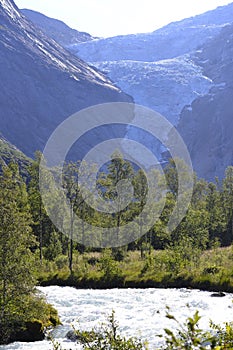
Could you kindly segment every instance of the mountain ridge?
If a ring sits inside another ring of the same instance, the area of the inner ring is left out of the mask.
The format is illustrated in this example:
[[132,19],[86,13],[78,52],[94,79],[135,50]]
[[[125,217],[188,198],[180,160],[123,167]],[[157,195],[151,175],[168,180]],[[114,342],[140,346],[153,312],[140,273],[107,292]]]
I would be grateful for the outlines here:
[[81,32],[72,28],[71,28],[62,21],[49,17],[39,12],[27,9],[21,9],[20,11],[23,15],[29,19],[41,30],[47,35],[56,41],[63,46],[67,47],[67,46],[96,39],[96,38],[85,32]]
[[[69,47],[72,51],[84,58],[88,57],[88,61],[106,74],[123,90],[134,97],[135,102],[154,109],[162,114],[177,126],[187,145],[192,158],[195,170],[199,176],[212,180],[216,176],[223,177],[225,168],[233,162],[231,135],[233,128],[231,120],[233,107],[231,102],[232,98],[232,65],[233,49],[231,44],[232,28],[233,14],[233,3],[199,15],[170,24],[151,33],[116,37],[89,41]],[[133,135],[134,140],[137,136],[140,140],[140,135]],[[155,150],[159,145],[154,145]]]
[[[100,72],[69,52],[36,28],[26,17],[22,15],[12,0],[0,0],[0,72],[1,76],[0,85],[0,131],[7,139],[28,156],[33,157],[34,151],[43,149],[48,138],[58,125],[73,113],[83,109],[97,104],[109,102],[133,102],[132,98],[124,93]],[[83,150],[93,141],[87,140],[86,144],[82,144]],[[93,138],[97,140],[100,136],[96,134]],[[109,130],[110,135],[113,130]]]
[[130,60],[138,60],[148,62],[177,57],[178,56],[189,53],[205,42],[207,38],[210,38],[219,33],[223,26],[232,22],[233,14],[233,3],[228,5],[219,7],[215,10],[208,11],[203,14],[171,23],[150,33],[143,33],[117,36],[104,39],[98,39],[90,42],[74,45],[72,49],[80,57],[89,62],[109,61]]

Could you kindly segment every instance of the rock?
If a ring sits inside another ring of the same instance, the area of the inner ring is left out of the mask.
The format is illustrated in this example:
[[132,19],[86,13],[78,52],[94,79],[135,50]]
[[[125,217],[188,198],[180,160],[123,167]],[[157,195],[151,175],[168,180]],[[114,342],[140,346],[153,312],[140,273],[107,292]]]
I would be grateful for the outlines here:
[[90,41],[96,39],[89,34],[84,32],[79,31],[71,28],[62,21],[45,16],[45,15],[35,11],[26,9],[20,11],[47,35],[56,41],[63,46],[67,46],[77,44],[77,43]]
[[109,38],[101,39],[73,45],[73,49],[76,54],[87,62],[99,62],[112,61],[129,60],[147,62],[153,62],[161,60],[174,58],[192,52],[204,44],[207,40],[216,36],[225,25],[232,22],[233,10],[233,3],[226,6],[219,7],[215,10],[209,11],[200,15],[169,24],[151,33],[146,33],[126,35],[122,35]]
[[[233,80],[233,65],[232,61],[233,49],[232,40],[233,32],[232,27],[233,3],[200,15],[172,23],[151,33],[128,35],[96,40],[73,45],[73,49],[76,54],[90,62],[103,71],[125,91],[133,97],[136,103],[152,108],[166,117],[173,125],[177,126],[189,150],[195,171],[199,177],[212,181],[218,176],[222,180],[227,166],[233,164],[233,150],[232,126],[233,94],[232,90]],[[127,137],[142,143],[161,159],[160,155],[164,151],[159,143],[137,130],[129,130]]]
[[193,101],[190,109],[183,109],[178,126],[178,130],[183,137],[190,153],[194,169],[198,175],[200,177],[210,181],[214,180],[216,176],[223,179],[226,167],[233,164],[233,140],[232,136],[233,124],[233,92],[232,88],[233,84],[233,64],[232,60],[233,48],[233,25],[229,25],[214,39],[209,42],[207,46],[203,48],[196,58],[203,67],[205,73],[214,81],[214,88],[210,89],[208,94]]
[[[0,0],[0,107],[0,131],[5,138],[28,156],[33,157],[35,150],[43,150],[48,139],[56,127],[70,115],[90,106],[107,102],[133,102],[132,98],[125,94],[118,88],[112,84],[110,80],[94,68],[90,66],[77,57],[71,54],[56,42],[45,35],[37,28],[33,26],[32,22],[22,15],[12,0]],[[85,154],[90,145],[98,143],[100,135],[96,133],[82,142],[82,152]],[[107,134],[111,137],[115,128],[109,128]],[[77,146],[76,160],[81,158]]]
[[[134,97],[135,102],[155,110],[165,116],[173,125],[177,125],[180,113],[185,106],[190,105],[194,99],[207,93],[214,83],[203,72],[203,68],[190,56],[190,52],[194,51],[212,37],[216,37],[222,28],[231,21],[233,13],[233,3],[191,18],[172,23],[151,33],[118,36],[110,38],[95,40],[85,40],[81,43],[72,45],[66,45],[68,49],[75,52],[80,57],[89,62],[102,71],[124,91]],[[24,11],[34,23],[38,24],[41,14]],[[42,21],[43,30],[50,36],[50,27],[54,25],[52,18],[47,20],[51,25],[44,26]],[[61,28],[62,33],[66,36],[66,30]]]
[[27,322],[25,325],[25,329],[18,331],[10,337],[9,342],[13,342],[17,341],[24,342],[31,342],[40,341],[44,339],[45,337],[43,330],[42,322],[38,321],[33,321],[35,322]]
[[74,342],[76,342],[79,338],[76,333],[72,330],[71,330],[67,332],[66,337],[68,339]]
[[67,332],[66,337],[68,339],[74,342],[81,342],[81,343],[88,339],[89,342],[95,341],[93,340],[96,339],[97,334],[93,331],[88,331],[80,332],[78,331],[76,332],[72,330],[71,330]]
[[215,292],[211,294],[211,297],[224,297],[226,294],[222,292]]

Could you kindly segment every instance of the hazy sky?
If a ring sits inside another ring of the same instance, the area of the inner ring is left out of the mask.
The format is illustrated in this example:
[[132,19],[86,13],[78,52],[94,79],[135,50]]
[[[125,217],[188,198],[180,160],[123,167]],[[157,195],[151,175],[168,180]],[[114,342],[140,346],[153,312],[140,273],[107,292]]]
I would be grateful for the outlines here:
[[16,5],[20,8],[26,8],[38,11],[50,17],[60,19],[70,26],[81,31],[85,31],[95,36],[100,36],[105,37],[122,34],[145,32],[150,32],[168,23],[198,14],[232,2],[232,0],[163,0],[159,1],[155,0],[15,0]]

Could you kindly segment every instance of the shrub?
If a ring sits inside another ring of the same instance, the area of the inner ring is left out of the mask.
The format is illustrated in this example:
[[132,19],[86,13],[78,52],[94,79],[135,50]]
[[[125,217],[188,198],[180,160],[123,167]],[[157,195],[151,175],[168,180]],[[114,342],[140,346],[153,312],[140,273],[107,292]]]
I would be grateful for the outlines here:
[[[79,343],[82,344],[85,350],[148,350],[147,345],[143,343],[140,339],[134,338],[133,337],[127,338],[119,334],[118,329],[119,331],[119,326],[115,318],[115,313],[113,310],[111,314],[108,318],[108,324],[102,324],[101,329],[93,329],[89,332],[85,331],[74,330],[76,335]],[[53,346],[53,350],[62,350],[61,346],[51,338]]]

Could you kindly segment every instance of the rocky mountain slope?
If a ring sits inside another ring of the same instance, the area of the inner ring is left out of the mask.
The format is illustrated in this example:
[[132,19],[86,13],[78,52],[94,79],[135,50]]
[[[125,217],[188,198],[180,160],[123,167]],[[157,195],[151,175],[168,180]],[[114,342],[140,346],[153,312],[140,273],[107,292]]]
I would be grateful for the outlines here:
[[[137,103],[147,106],[161,113],[175,125],[179,125],[179,129],[190,151],[194,169],[198,175],[212,181],[216,175],[222,178],[226,167],[233,164],[232,139],[233,124],[232,105],[233,95],[232,97],[233,71],[232,62],[233,52],[231,44],[232,39],[233,3],[227,5],[201,15],[171,24],[152,33],[117,37],[78,44],[73,48],[79,56],[87,59],[87,51],[91,62],[97,67],[102,70],[123,89],[132,95]],[[138,139],[142,138],[141,134],[135,135],[132,129],[128,136]],[[152,149],[158,153],[158,145],[153,143]],[[147,145],[152,144],[150,139]]]
[[[72,55],[57,43],[36,29],[31,22],[22,15],[12,0],[0,0],[0,107],[0,131],[10,142],[14,144],[28,156],[32,156],[35,150],[42,150],[48,138],[57,126],[66,118],[77,111],[89,106],[110,101],[133,101],[130,97],[116,87],[104,76],[95,69],[89,66],[78,58]],[[100,135],[96,133],[93,137],[82,144],[83,149],[88,144],[97,140]]]
[[71,28],[63,22],[59,20],[48,17],[38,12],[31,10],[26,9],[22,9],[21,12],[22,13],[47,35],[56,41],[63,46],[67,46],[89,41],[96,39],[89,34],[85,32],[81,32]]
[[[222,178],[226,166],[233,164],[232,143],[232,83],[233,76],[232,59],[233,55],[232,44],[232,35],[233,3],[227,5],[197,16],[171,24],[152,33],[131,35],[90,41],[69,46],[69,49],[87,60],[107,74],[119,86],[133,97],[137,103],[150,107],[163,114],[178,127],[190,151],[194,166],[199,176],[212,180],[216,175]],[[133,129],[128,136],[140,141],[143,135],[135,135]],[[153,150],[158,151],[158,145],[152,145]],[[148,148],[152,140],[147,140]]]
[[178,128],[184,139],[190,152],[195,170],[202,177],[213,180],[215,176],[223,177],[225,169],[228,165],[233,165],[233,139],[232,135],[233,131],[233,24],[225,27],[217,37],[213,39],[194,55],[194,59],[203,67],[204,71],[213,81],[215,85],[205,96],[195,99],[190,108],[185,108],[182,112]]
[[113,37],[111,38],[101,39],[75,45],[73,45],[73,49],[80,57],[89,62],[110,61],[130,60],[148,62],[152,62],[160,60],[173,58],[190,52],[206,42],[206,40],[214,36],[228,23],[232,23],[233,13],[233,3],[226,6],[219,7],[215,10],[209,11],[201,15],[182,20],[178,22],[174,22],[166,26],[151,33],[146,33]]
[[31,159],[27,157],[13,145],[10,143],[0,134],[0,173],[2,165],[5,165],[10,163],[11,162],[18,164],[19,168],[20,171],[23,176],[27,176],[28,172],[27,168],[31,161]]
[[177,22],[172,23],[162,28],[151,33],[121,36],[105,39],[101,39],[75,45],[71,48],[77,55],[90,62],[105,73],[119,86],[126,92],[134,97],[135,102],[156,110],[165,116],[168,120],[177,125],[180,113],[185,106],[190,104],[197,97],[205,95],[214,84],[210,77],[203,72],[202,66],[192,58],[189,54],[220,33],[221,29],[233,20],[233,3],[200,15]]
[[[68,48],[84,59],[89,62],[109,76],[112,81],[118,86],[130,95],[134,97],[135,102],[153,109],[159,112],[175,125],[177,125],[181,111],[185,106],[190,105],[195,98],[205,95],[214,84],[211,78],[203,71],[203,67],[190,54],[211,38],[215,37],[221,30],[225,26],[233,20],[233,3],[226,6],[220,7],[215,10],[177,22],[172,23],[162,28],[151,33],[120,36],[103,39],[98,39],[68,46]],[[50,19],[51,26],[54,21]],[[35,17],[40,17],[39,12]],[[30,17],[32,21],[35,18]]]
[[[212,80],[204,74],[203,69],[190,55],[190,52],[195,49],[204,42],[218,33],[233,17],[233,6],[230,5],[225,7],[221,7],[214,11],[210,11],[205,14],[173,23],[151,33],[121,36],[111,38],[94,40],[72,45],[67,45],[67,48],[83,58],[102,71],[110,77],[112,81],[124,91],[133,96],[136,103],[149,107],[159,112],[175,125],[177,125],[179,119],[180,113],[185,106],[190,105],[195,98],[205,95],[214,84]],[[35,17],[30,16],[30,12],[24,12],[33,21],[37,24],[36,17],[40,19],[40,14],[35,14]],[[50,18],[50,25],[53,25],[53,20]],[[50,35],[45,26],[43,29]],[[136,139],[140,135],[134,135]],[[156,144],[155,149],[158,148]]]

